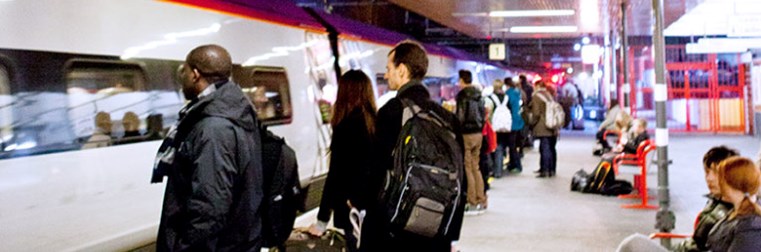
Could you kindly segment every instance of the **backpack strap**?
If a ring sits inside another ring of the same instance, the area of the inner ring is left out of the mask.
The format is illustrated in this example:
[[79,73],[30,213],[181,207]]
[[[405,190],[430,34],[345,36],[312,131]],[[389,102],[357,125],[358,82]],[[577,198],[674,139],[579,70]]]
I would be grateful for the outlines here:
[[535,96],[539,97],[546,105],[551,99],[552,98],[547,97],[546,98],[544,94],[540,92],[537,92],[536,91]]
[[504,98],[501,102],[499,99],[499,98],[496,94],[492,94],[488,97],[494,102],[495,105],[495,109],[497,106],[505,106],[507,105],[509,100],[509,97],[506,93]]
[[402,126],[410,119],[418,114],[421,110],[421,108],[415,104],[412,100],[405,98],[400,99],[403,109],[403,111],[401,123]]

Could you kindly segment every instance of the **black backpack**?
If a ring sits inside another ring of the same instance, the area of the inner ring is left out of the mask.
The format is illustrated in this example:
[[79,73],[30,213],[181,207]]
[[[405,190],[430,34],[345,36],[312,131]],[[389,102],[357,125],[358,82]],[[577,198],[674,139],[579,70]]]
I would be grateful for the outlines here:
[[426,237],[443,237],[447,235],[458,206],[464,203],[465,199],[461,198],[464,167],[463,150],[456,139],[457,134],[449,123],[434,111],[421,108],[408,99],[402,99],[404,109],[402,123],[402,128],[393,151],[394,164],[392,169],[388,171],[384,190],[381,195],[391,224],[391,233],[403,233],[414,234]]
[[260,130],[262,138],[262,160],[264,188],[264,196],[261,207],[263,247],[275,247],[283,245],[291,233],[295,222],[297,211],[304,209],[299,180],[297,160],[294,150],[286,144],[284,139],[262,127]]
[[589,182],[590,176],[587,172],[582,169],[580,169],[573,175],[570,188],[571,191],[575,191],[582,192],[587,188]]
[[598,165],[590,176],[587,186],[583,192],[588,193],[595,193],[602,194],[603,188],[608,185],[615,181],[615,175],[613,170],[612,165],[609,161],[603,159]]
[[610,183],[603,186],[602,189],[600,193],[604,195],[613,196],[615,196],[629,194],[633,191],[633,187],[631,183],[627,181],[621,180],[614,180],[614,181]]
[[463,98],[457,101],[459,103],[463,103],[457,105],[457,116],[462,126],[463,131],[468,132],[481,132],[484,126],[485,122],[485,103],[480,94],[471,96],[463,93]]

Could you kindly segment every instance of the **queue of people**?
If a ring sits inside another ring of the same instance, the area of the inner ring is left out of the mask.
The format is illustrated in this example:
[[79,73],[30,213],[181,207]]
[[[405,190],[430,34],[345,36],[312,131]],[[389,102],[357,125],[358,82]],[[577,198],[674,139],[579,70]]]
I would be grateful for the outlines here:
[[[551,123],[556,99],[543,81],[536,82],[532,88],[522,75],[516,83],[510,78],[495,82],[493,95],[483,97],[480,90],[472,84],[472,74],[465,70],[459,72],[460,91],[454,114],[433,101],[422,81],[427,71],[428,59],[425,50],[415,42],[403,41],[388,53],[385,77],[390,89],[398,92],[380,108],[376,108],[370,78],[360,70],[347,71],[340,78],[337,98],[332,110],[333,135],[329,153],[331,161],[317,219],[307,232],[317,236],[326,232],[327,224],[332,218],[335,226],[344,230],[348,251],[450,251],[456,248],[465,214],[482,213],[488,206],[485,183],[479,161],[484,154],[494,158],[489,170],[498,178],[505,172],[520,173],[524,167],[521,153],[528,133],[540,141],[538,178],[550,178],[556,175],[559,126]],[[203,45],[192,50],[180,68],[179,77],[185,97],[191,99],[180,112],[180,119],[169,131],[156,157],[152,181],[159,182],[168,177],[157,241],[157,251],[258,251],[262,246],[262,206],[264,199],[259,119],[252,103],[230,79],[232,64],[229,52],[217,45]],[[724,147],[709,151],[704,158],[706,181],[711,192],[699,229],[685,247],[707,248],[716,251],[749,251],[761,248],[761,210],[756,197],[761,181],[761,173],[755,164]],[[624,144],[610,149],[615,152],[629,152],[648,137],[644,120],[630,120],[620,111],[614,124],[626,133]],[[496,132],[496,150],[492,153],[482,151],[484,127],[492,127]],[[443,153],[455,164],[443,164],[429,158]],[[359,210],[364,212],[358,220],[352,217]],[[437,131],[420,131],[427,127],[435,127]],[[405,170],[398,172],[401,164]]]

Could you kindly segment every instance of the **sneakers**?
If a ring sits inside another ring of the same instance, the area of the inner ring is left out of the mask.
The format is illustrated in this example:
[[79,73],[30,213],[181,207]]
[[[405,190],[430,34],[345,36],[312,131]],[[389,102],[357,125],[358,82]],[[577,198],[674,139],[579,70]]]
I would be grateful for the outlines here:
[[466,204],[465,208],[464,215],[469,216],[479,215],[484,213],[486,209],[485,207],[480,204],[475,205],[475,206],[470,204]]

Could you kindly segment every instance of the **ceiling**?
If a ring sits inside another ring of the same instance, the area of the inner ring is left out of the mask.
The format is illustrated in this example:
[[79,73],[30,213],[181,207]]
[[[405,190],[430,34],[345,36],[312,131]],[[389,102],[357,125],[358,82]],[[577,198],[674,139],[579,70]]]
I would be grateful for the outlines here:
[[[621,2],[626,0],[388,0],[391,2],[474,38],[545,38],[580,37],[591,34],[599,36],[609,31],[617,29],[620,25]],[[640,36],[652,35],[651,28],[653,26],[651,0],[629,0],[627,6],[627,27],[629,35]],[[502,11],[505,10],[574,10],[575,14],[568,16],[542,17],[490,17],[486,14],[492,11]],[[664,16],[667,26],[674,22],[686,12],[704,0],[664,0]],[[575,32],[561,33],[514,33],[505,31],[516,26],[551,26],[577,26],[579,30]]]

